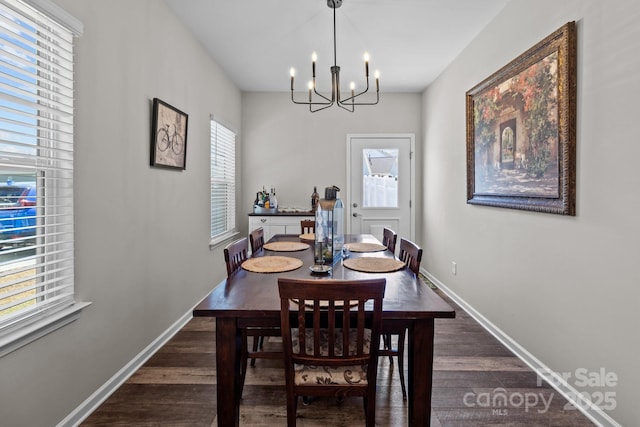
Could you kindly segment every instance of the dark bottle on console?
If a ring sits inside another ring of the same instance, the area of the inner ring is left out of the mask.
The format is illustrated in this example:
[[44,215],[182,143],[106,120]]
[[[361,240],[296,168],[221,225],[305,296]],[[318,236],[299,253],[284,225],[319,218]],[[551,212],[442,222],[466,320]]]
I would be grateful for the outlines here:
[[316,212],[319,200],[319,195],[317,192],[317,188],[318,187],[314,186],[314,190],[311,196],[311,207],[313,212]]

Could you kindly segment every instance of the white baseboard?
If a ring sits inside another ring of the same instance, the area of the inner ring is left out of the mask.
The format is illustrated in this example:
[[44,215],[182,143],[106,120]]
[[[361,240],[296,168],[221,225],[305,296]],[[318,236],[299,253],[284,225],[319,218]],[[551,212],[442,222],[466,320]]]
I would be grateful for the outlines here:
[[533,370],[537,375],[548,383],[558,392],[586,416],[590,420],[599,426],[606,427],[620,427],[622,426],[613,419],[600,408],[590,401],[585,399],[580,392],[559,375],[553,371],[513,339],[492,323],[464,300],[435,277],[427,271],[420,271],[440,289],[483,327]]
[[65,418],[56,427],[68,427],[77,426],[83,421],[92,413],[133,374],[152,356],[192,319],[192,312],[190,311],[179,319],[151,343],[133,359],[128,363]]

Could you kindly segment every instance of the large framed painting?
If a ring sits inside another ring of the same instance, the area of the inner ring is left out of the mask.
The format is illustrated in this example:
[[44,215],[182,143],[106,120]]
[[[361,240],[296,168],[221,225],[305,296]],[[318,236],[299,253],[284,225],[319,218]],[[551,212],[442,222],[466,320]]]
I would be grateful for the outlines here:
[[153,98],[153,109],[151,137],[151,166],[155,166],[182,170],[186,169],[186,153],[187,135],[188,115],[157,98]]
[[467,160],[467,203],[566,215],[575,215],[576,112],[576,47],[575,22],[569,22],[473,88],[466,93]]

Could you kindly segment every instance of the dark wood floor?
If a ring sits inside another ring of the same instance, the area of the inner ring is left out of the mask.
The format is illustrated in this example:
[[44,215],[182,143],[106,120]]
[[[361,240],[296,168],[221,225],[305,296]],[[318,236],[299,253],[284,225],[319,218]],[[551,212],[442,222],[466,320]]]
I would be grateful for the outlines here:
[[[457,319],[437,319],[436,328],[431,426],[438,427],[514,426],[593,426],[585,416],[568,405],[559,393],[544,383],[539,385],[536,374],[451,301],[456,310]],[[216,426],[215,320],[210,318],[194,318],[88,418],[81,426]],[[279,361],[261,359],[256,362],[256,367],[248,369],[241,407],[241,426],[286,426],[286,416],[283,372]],[[299,405],[297,426],[363,426],[362,400],[352,398],[339,403],[331,399],[318,399],[308,406]],[[381,358],[379,368],[376,421],[379,426],[406,426],[407,405],[402,399],[396,364],[390,366],[388,358]]]

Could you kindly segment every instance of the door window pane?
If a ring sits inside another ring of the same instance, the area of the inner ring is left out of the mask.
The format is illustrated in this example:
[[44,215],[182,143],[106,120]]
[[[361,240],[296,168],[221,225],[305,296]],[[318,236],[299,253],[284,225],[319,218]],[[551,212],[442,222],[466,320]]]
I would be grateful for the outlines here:
[[363,151],[363,197],[362,206],[365,208],[378,208],[383,207],[398,208],[398,149],[371,149],[365,148]]

